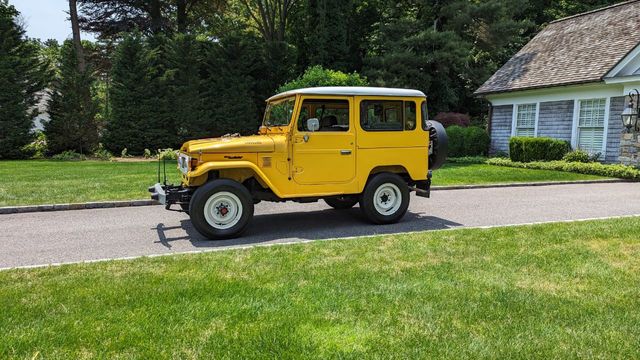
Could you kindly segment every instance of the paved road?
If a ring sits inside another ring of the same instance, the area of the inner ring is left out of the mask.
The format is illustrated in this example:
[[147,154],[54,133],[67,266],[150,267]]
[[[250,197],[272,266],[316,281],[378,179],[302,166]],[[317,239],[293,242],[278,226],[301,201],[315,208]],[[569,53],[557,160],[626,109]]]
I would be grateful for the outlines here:
[[366,223],[357,208],[344,211],[333,210],[322,202],[310,204],[283,203],[261,203],[256,206],[256,215],[249,229],[242,238],[222,241],[206,241],[193,229],[187,216],[181,213],[168,212],[159,206],[0,215],[0,268],[168,253],[175,253],[247,245],[354,236],[461,227],[502,225],[640,214],[640,183],[612,183],[607,184],[557,185],[551,186],[438,191],[433,192],[431,199],[412,197],[410,209],[401,223],[377,227]]

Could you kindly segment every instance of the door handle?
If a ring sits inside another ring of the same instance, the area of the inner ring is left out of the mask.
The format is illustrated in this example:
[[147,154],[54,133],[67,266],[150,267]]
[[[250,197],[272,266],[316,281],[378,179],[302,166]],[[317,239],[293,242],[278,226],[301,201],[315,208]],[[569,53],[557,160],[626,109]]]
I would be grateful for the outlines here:
[[340,151],[341,155],[349,155],[353,152],[350,150],[342,150]]

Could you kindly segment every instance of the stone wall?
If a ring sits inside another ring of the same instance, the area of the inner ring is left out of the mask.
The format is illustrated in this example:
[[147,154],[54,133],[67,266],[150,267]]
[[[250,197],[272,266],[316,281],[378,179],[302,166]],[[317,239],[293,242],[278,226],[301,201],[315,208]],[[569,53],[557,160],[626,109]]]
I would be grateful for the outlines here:
[[620,155],[618,159],[619,162],[625,165],[640,166],[640,133],[635,132],[633,133],[623,133],[621,137],[620,146]]

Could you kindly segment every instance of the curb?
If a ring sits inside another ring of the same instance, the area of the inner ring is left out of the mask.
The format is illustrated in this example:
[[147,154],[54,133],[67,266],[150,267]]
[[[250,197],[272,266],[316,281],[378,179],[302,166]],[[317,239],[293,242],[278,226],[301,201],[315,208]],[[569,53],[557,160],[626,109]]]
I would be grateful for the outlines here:
[[565,181],[535,182],[512,183],[496,184],[461,185],[447,186],[434,186],[430,189],[433,191],[442,190],[461,190],[474,189],[497,188],[526,187],[548,186],[559,185],[568,185],[591,184],[618,183],[629,183],[637,181],[622,179],[602,179],[600,180],[587,180]]
[[[38,212],[77,210],[125,207],[134,207],[143,206],[160,205],[156,200],[134,200],[132,201],[112,201],[64,204],[31,205],[23,206],[0,207],[0,214],[10,214]],[[630,180],[618,179],[605,179],[601,180],[589,180],[567,181],[545,182],[514,183],[498,184],[463,185],[447,186],[435,186],[431,188],[432,191],[451,190],[464,190],[494,188],[527,187],[540,186],[566,185],[581,184],[618,183],[635,182]]]
[[55,211],[76,210],[123,207],[131,207],[155,205],[159,205],[159,203],[153,200],[135,200],[131,201],[115,201],[95,202],[81,203],[59,204],[33,205],[6,207],[0,207],[0,214],[14,214],[19,213],[40,212]]

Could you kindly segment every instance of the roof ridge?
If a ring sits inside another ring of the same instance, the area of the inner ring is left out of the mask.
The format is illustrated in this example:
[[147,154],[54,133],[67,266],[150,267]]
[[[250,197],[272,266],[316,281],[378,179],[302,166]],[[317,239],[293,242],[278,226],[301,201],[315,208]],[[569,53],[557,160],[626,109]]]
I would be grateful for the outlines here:
[[624,1],[619,3],[596,9],[581,13],[569,16],[552,21],[549,24],[560,22],[571,19],[583,16],[602,11],[611,9],[616,7],[630,4],[636,2],[640,1],[640,0],[627,0],[629,1]]

